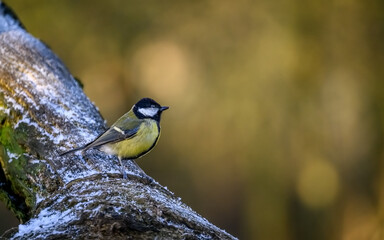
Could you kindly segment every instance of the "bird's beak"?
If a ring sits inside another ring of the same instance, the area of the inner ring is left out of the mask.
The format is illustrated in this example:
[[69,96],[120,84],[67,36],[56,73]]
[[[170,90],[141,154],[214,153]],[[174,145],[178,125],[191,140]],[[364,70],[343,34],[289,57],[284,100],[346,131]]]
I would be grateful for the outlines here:
[[166,110],[170,108],[167,106],[162,106],[160,109],[161,112]]

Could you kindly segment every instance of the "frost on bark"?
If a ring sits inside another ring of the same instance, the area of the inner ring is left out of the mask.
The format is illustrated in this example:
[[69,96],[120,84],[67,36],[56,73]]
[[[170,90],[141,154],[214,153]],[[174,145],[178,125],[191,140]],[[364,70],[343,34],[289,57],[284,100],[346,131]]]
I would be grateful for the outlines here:
[[234,237],[213,225],[184,204],[168,190],[157,183],[141,176],[135,166],[127,164],[128,179],[122,179],[117,158],[105,154],[96,150],[90,150],[84,160],[80,153],[62,157],[58,156],[59,152],[84,144],[92,140],[105,130],[105,124],[97,109],[84,94],[79,84],[71,75],[55,54],[47,47],[28,33],[9,9],[0,2],[0,192],[0,197],[20,220],[22,224],[16,229],[6,232],[4,237],[18,239],[67,239],[71,238],[86,239],[152,239],[157,237],[161,239],[233,239]]

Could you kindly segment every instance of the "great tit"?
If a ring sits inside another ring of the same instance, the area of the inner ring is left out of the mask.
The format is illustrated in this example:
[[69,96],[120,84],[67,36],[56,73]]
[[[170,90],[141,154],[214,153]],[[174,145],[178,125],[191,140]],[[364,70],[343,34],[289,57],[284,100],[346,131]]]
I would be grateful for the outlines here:
[[126,113],[121,117],[107,130],[93,141],[81,147],[70,150],[59,155],[61,156],[73,152],[81,150],[83,155],[89,149],[95,148],[108,154],[115,155],[118,157],[121,165],[124,178],[127,178],[121,160],[123,159],[130,160],[142,171],[140,167],[139,168],[134,160],[148,153],[156,144],[160,136],[160,120],[162,112],[170,108],[166,106],[162,106],[152,99],[148,98],[143,98],[136,103],[129,112]]

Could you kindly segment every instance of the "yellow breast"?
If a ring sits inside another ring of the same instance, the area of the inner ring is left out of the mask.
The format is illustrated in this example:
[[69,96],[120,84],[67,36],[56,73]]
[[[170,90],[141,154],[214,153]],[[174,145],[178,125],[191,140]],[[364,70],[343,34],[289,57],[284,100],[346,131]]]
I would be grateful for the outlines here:
[[117,155],[122,158],[129,159],[134,159],[142,156],[151,150],[156,144],[160,135],[160,130],[156,121],[149,119],[145,119],[141,125],[137,133],[131,138],[124,140],[120,142],[108,144],[103,147],[105,152],[112,154]]

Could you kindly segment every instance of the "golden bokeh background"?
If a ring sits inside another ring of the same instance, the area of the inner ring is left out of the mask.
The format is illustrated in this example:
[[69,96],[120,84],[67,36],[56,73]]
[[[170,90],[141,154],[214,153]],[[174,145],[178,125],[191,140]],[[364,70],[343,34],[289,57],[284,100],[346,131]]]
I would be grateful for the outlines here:
[[[13,0],[4,2],[11,6],[29,31],[52,48],[75,76],[84,83],[84,90],[110,124],[129,109],[139,98],[148,96],[171,108],[162,118],[162,136],[157,147],[138,163],[148,174],[173,191],[195,210],[215,224],[242,239],[384,239],[384,159],[383,144],[384,116],[384,14],[384,2],[380,0],[359,1],[355,0],[313,1],[290,0],[188,1],[125,1],[121,0],[101,1],[57,1],[41,0],[31,1]],[[1,217],[0,231],[18,223],[12,219]]]

